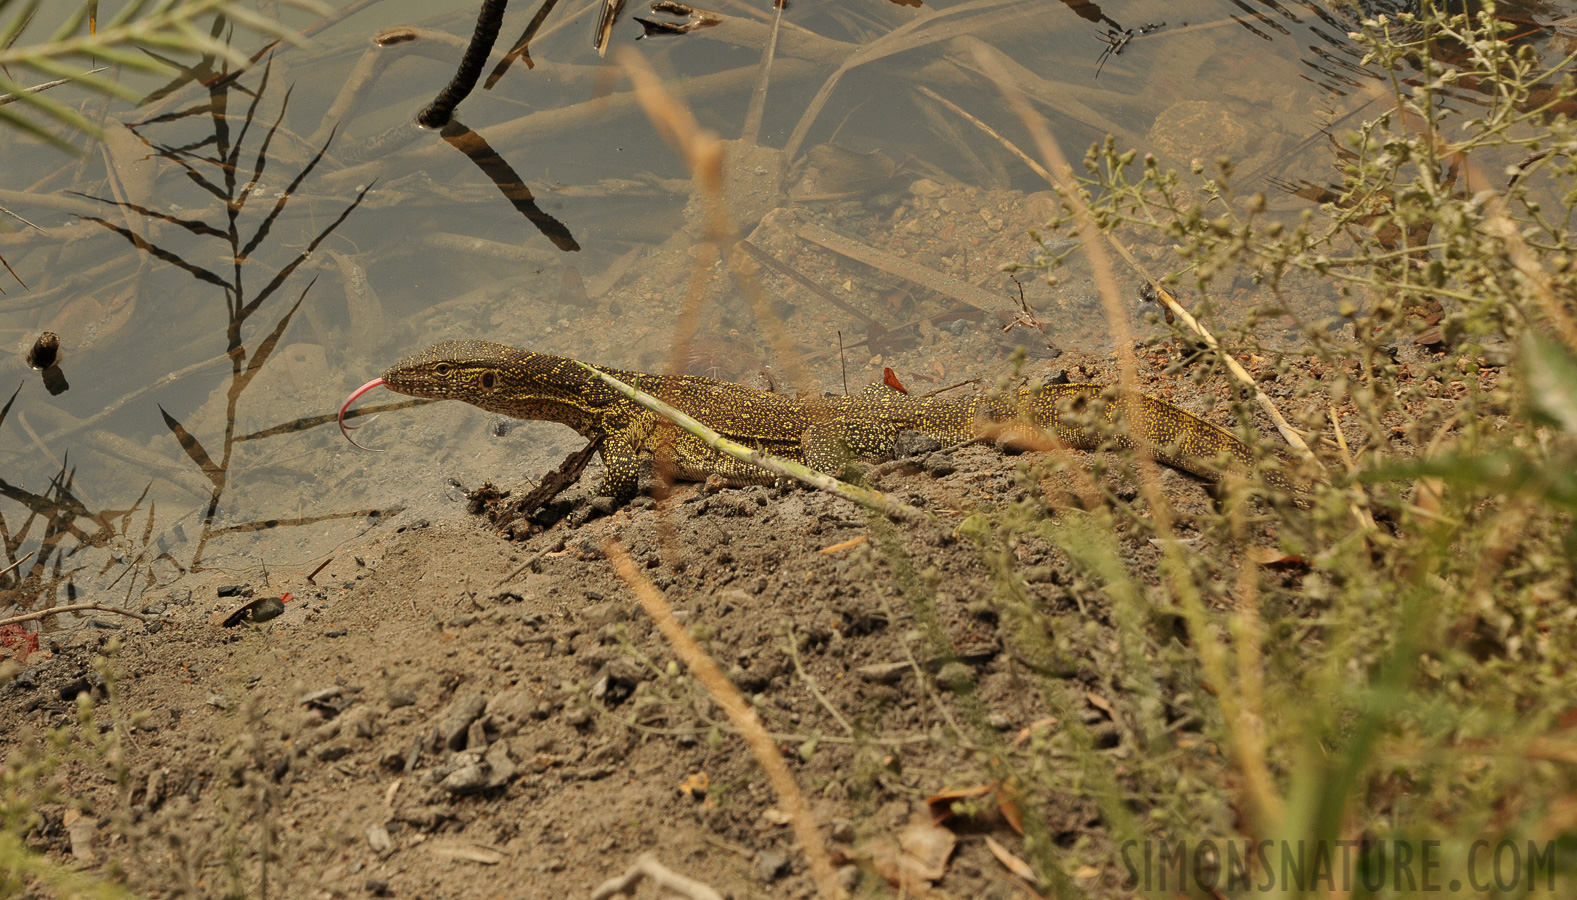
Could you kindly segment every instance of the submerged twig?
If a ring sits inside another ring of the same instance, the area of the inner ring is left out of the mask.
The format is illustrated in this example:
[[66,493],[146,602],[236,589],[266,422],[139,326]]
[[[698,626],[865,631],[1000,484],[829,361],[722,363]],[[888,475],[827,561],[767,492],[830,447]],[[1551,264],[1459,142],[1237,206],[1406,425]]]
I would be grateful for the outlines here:
[[[38,93],[73,82],[78,79],[72,77],[67,77],[31,86],[15,92],[0,95],[0,106],[16,102],[21,99],[23,94]],[[104,71],[109,67],[100,67],[88,71],[83,74],[92,75]]]
[[111,613],[137,619],[143,622],[149,621],[150,617],[144,614],[125,609],[94,603],[82,603],[51,607],[47,609],[0,619],[0,627],[28,621],[39,620],[60,613],[91,610]]

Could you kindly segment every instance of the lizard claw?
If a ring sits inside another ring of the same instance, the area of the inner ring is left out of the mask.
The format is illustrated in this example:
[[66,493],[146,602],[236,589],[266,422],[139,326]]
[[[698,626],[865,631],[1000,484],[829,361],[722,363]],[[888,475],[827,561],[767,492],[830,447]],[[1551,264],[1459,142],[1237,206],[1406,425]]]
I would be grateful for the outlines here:
[[356,442],[349,431],[362,427],[361,425],[348,425],[345,420],[345,415],[351,405],[362,395],[372,389],[384,385],[384,380],[380,377],[372,380],[357,389],[347,398],[339,409],[338,418],[338,424],[342,433],[350,443],[358,448],[372,452],[385,452],[378,449],[368,448]]

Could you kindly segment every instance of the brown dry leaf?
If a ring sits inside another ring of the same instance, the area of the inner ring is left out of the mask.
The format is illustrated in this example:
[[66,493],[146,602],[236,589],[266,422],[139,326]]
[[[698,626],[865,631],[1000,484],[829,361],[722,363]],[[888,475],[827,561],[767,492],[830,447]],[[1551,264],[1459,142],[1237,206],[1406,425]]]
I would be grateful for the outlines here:
[[92,846],[97,833],[98,821],[94,816],[80,815],[76,819],[67,821],[65,825],[70,841],[72,855],[83,864],[90,865],[97,863],[97,856]]
[[898,844],[904,856],[913,862],[913,871],[926,881],[940,880],[946,872],[947,863],[956,846],[957,838],[950,830],[933,824],[928,818],[917,817],[898,834]]
[[1016,801],[1004,793],[999,796],[998,807],[1004,818],[1012,829],[1021,836],[1024,834],[1023,821],[1023,813]]
[[853,538],[824,548],[817,552],[823,554],[831,554],[847,550],[860,545],[868,541],[869,535],[861,535]]
[[973,787],[945,790],[926,798],[926,803],[933,822],[939,825],[953,816],[952,805],[953,801],[975,798],[991,793],[995,788],[994,783],[984,783]]
[[1031,867],[1009,851],[1005,847],[988,835],[985,839],[986,846],[994,857],[1016,876],[1031,884],[1038,884],[1039,880]]
[[1021,730],[1015,737],[1011,744],[1014,746],[1020,746],[1029,739],[1033,732],[1042,728],[1048,728],[1057,724],[1059,720],[1055,717],[1047,717],[1035,721]]
[[1087,692],[1087,698],[1091,705],[1105,712],[1113,721],[1117,721],[1117,716],[1114,705],[1108,700],[1102,696],[1093,692]]
[[1256,547],[1249,551],[1248,556],[1251,561],[1258,565],[1275,568],[1281,567],[1288,568],[1308,568],[1309,562],[1300,556],[1285,553],[1274,547]]

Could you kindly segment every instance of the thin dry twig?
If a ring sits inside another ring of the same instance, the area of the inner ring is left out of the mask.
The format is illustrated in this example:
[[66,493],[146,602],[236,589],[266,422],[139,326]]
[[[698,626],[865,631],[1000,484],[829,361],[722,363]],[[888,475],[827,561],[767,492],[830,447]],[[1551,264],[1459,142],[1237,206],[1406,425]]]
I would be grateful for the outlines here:
[[34,551],[30,551],[2,570],[0,568],[0,576],[10,573],[33,555]]
[[41,620],[46,617],[61,613],[89,610],[111,613],[126,616],[146,623],[150,617],[140,613],[96,603],[84,603],[59,606],[6,618],[0,620],[0,627],[28,621]]
[[849,722],[831,702],[820,689],[817,683],[804,668],[798,650],[792,622],[786,628],[787,647],[796,672],[814,698],[825,708],[850,736],[854,736],[854,730]]
[[660,888],[680,895],[691,900],[723,900],[722,895],[708,885],[680,875],[662,865],[652,852],[642,854],[624,873],[606,881],[593,892],[592,900],[603,900],[621,894],[633,894],[634,887],[644,878],[650,878]]
[[838,882],[831,858],[808,805],[772,738],[762,725],[754,710],[714,661],[676,618],[665,596],[645,575],[617,540],[610,537],[603,545],[603,551],[616,573],[629,587],[675,652],[738,729],[766,773],[810,866],[812,875],[821,896],[827,900],[839,900],[848,896]]

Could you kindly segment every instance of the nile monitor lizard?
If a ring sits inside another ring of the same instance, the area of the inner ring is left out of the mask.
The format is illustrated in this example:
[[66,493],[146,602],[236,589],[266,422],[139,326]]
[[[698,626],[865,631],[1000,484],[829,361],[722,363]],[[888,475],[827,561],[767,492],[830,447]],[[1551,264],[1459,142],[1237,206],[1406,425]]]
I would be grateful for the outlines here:
[[[916,398],[877,383],[852,396],[794,398],[703,377],[644,374],[597,366],[605,372],[658,397],[734,441],[838,475],[849,460],[878,460],[890,455],[901,430],[915,430],[949,444],[1003,432],[1027,421],[1073,449],[1095,449],[1108,437],[1118,446],[1142,445],[1164,463],[1212,480],[1222,464],[1247,467],[1253,461],[1249,449],[1229,432],[1164,401],[1144,395],[1114,395],[1096,384],[1066,384],[1024,388],[1011,396],[956,399]],[[399,362],[352,395],[340,410],[341,429],[346,408],[364,392],[379,385],[415,397],[460,400],[506,416],[563,423],[589,439],[599,437],[606,472],[599,492],[623,501],[636,494],[641,455],[655,454],[665,444],[674,477],[700,481],[716,474],[735,484],[770,483],[772,473],[722,455],[658,415],[617,394],[573,360],[480,341],[444,341]],[[1125,422],[1126,428],[1102,428],[1098,420]]]

